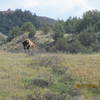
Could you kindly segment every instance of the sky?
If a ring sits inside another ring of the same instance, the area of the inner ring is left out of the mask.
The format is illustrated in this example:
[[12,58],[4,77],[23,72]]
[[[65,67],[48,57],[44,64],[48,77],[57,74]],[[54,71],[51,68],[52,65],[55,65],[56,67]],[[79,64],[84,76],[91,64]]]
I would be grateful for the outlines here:
[[33,13],[35,13],[40,16],[45,16],[56,19],[60,19],[65,20],[71,16],[73,17],[77,16],[78,17],[82,17],[82,14],[87,11],[89,10],[93,10],[95,9],[100,10],[100,0],[0,0],[0,10],[6,10],[10,8],[10,9],[14,10],[16,9],[29,10]]

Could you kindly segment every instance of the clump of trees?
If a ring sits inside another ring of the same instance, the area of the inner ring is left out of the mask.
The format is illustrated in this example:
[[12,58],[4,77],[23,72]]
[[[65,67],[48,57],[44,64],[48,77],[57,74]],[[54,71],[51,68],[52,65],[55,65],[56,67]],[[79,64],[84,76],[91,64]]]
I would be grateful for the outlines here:
[[51,24],[55,22],[55,20],[48,18],[38,16],[34,13],[33,15],[30,11],[27,10],[23,11],[21,9],[17,9],[14,11],[9,9],[6,11],[0,11],[0,32],[4,33],[4,34],[8,35],[8,33],[12,28],[13,27],[19,26],[20,28],[23,24],[23,23],[27,22],[31,22],[33,25],[34,26],[38,29],[44,26],[46,25],[44,24]]
[[36,32],[36,27],[34,26],[33,25],[31,22],[26,22],[20,27],[18,26],[14,27],[9,31],[8,36],[8,40],[10,41],[17,36],[24,34],[28,34],[29,39],[30,38],[34,37],[34,36]]
[[56,26],[53,28],[55,28],[54,33],[54,37],[53,37],[55,41],[54,46],[53,44],[52,49],[50,46],[50,50],[53,51],[57,51],[55,52],[61,51],[69,53],[84,53],[99,52],[100,50],[100,12],[96,10],[92,10],[94,11],[88,11],[84,13],[82,18],[72,17],[74,18],[70,17],[64,22],[65,21],[58,21]]

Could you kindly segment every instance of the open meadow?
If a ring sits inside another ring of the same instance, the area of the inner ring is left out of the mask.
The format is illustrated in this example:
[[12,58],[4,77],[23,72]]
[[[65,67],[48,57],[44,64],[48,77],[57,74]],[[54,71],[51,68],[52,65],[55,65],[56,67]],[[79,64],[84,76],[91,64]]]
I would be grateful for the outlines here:
[[0,100],[100,100],[100,0],[1,0],[0,5]]
[[[30,56],[26,54],[22,53],[10,53],[2,51],[0,51],[0,100],[100,100],[100,96],[99,98],[100,92],[100,54],[58,54],[54,53],[50,54],[51,53],[39,54],[35,54],[34,56]],[[78,85],[82,85],[79,88]]]

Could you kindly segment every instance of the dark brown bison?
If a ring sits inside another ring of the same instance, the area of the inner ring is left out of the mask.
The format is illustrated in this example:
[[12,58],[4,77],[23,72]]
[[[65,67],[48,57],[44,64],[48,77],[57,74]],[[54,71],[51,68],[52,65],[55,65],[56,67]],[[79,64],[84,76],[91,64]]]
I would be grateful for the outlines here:
[[22,42],[24,49],[25,50],[29,50],[31,48],[35,48],[36,46],[36,44],[29,39],[27,39]]

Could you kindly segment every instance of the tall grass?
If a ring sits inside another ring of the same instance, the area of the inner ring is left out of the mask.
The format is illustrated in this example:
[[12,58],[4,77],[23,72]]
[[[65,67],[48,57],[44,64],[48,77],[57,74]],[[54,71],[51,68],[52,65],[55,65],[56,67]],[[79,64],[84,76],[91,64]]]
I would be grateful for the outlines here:
[[70,100],[82,98],[85,100],[94,100],[93,97],[96,98],[96,95],[100,100],[99,95],[99,89],[95,89],[81,88],[75,88],[75,85],[80,83],[82,84],[86,83],[93,84],[99,84],[100,82],[100,54],[90,54],[92,55],[86,54],[79,54],[75,55],[69,54],[49,54],[51,53],[43,54],[35,54],[34,56],[30,56],[25,54],[19,53],[10,53],[2,51],[0,51],[0,100],[37,100],[35,99],[44,100]]

